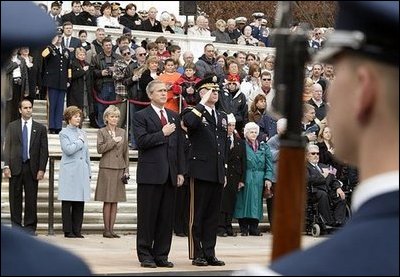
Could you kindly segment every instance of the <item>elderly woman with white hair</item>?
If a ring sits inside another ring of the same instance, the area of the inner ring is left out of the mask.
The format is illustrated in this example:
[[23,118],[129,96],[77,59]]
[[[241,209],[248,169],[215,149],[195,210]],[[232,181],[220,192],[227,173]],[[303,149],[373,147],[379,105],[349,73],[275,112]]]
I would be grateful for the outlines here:
[[256,140],[259,133],[259,126],[253,122],[248,122],[244,128],[244,134],[246,142],[246,153],[247,157],[246,168],[246,174],[244,187],[240,189],[237,195],[237,199],[234,214],[234,218],[237,218],[240,226],[242,236],[246,236],[250,235],[255,236],[261,236],[262,234],[258,229],[258,225],[263,216],[263,201],[262,197],[264,187],[269,190],[272,185],[273,172],[272,157],[269,146],[263,142],[260,143]]

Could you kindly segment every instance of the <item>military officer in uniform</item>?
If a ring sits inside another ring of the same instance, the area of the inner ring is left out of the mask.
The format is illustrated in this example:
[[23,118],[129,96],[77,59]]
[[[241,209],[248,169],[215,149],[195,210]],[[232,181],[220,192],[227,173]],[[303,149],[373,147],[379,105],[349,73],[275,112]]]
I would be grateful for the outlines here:
[[72,73],[70,69],[70,61],[69,57],[70,53],[69,50],[61,45],[62,39],[62,32],[58,31],[56,36],[52,39],[52,44],[48,46],[43,50],[42,55],[44,59],[44,69],[43,84],[48,90],[49,110],[48,121],[50,134],[57,134],[61,131],[62,127],[64,105],[65,97],[71,76]]
[[217,76],[212,75],[198,82],[195,87],[201,97],[200,103],[190,109],[186,109],[182,115],[183,121],[188,130],[188,134],[192,148],[189,162],[188,175],[190,178],[190,187],[189,244],[189,258],[193,259],[192,264],[198,266],[222,266],[226,264],[222,261],[218,260],[215,256],[215,249],[221,200],[223,188],[226,182],[225,171],[227,156],[227,115],[216,110],[215,104],[218,100],[218,81]]

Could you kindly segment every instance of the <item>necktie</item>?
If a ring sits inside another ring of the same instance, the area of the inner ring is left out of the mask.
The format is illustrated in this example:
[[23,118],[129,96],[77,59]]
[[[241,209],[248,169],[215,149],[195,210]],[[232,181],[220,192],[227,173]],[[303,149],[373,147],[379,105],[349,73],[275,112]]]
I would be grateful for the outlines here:
[[212,116],[214,120],[215,124],[217,122],[216,119],[215,113],[213,108],[212,112]]
[[160,110],[160,112],[161,118],[160,116],[162,126],[165,126],[167,124],[167,120],[164,115],[164,111],[162,110]]
[[28,136],[27,121],[25,121],[24,126],[22,132],[22,158],[23,162],[26,162],[28,159]]
[[230,149],[234,148],[233,147],[233,141],[231,136],[228,136],[228,144]]
[[69,48],[70,39],[69,36],[66,40],[66,44],[65,47],[68,48]]

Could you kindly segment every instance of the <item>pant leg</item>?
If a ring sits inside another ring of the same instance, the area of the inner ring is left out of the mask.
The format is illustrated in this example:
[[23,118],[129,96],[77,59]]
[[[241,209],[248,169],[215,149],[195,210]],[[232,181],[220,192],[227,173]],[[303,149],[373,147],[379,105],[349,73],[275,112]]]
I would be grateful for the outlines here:
[[248,233],[249,231],[249,226],[248,222],[246,218],[239,218],[238,221],[240,228],[241,233]]
[[194,259],[204,257],[203,249],[202,249],[203,225],[204,223],[202,219],[205,216],[207,203],[206,198],[207,193],[206,186],[203,181],[191,178],[190,184],[191,204],[190,214],[189,247],[189,258]]
[[343,223],[345,222],[346,212],[346,200],[343,200],[339,197],[336,198],[332,200],[333,208],[333,212],[335,220],[339,223]]
[[327,192],[326,192],[322,190],[316,190],[316,192],[315,192],[318,202],[318,211],[322,216],[328,225],[330,225],[334,223],[335,221],[332,215],[331,210],[330,204]]
[[249,233],[253,235],[257,235],[261,232],[258,229],[259,221],[258,219],[250,218],[248,219],[247,219],[249,223]]
[[227,213],[223,212],[220,212],[219,215],[218,230],[218,234],[223,234],[227,232],[227,223],[226,225],[227,219]]
[[185,189],[187,189],[187,186],[183,185],[184,186],[181,186],[176,189],[175,206],[174,226],[174,230],[175,234],[180,234],[185,233],[185,220],[183,216],[185,208]]
[[23,165],[23,180],[25,197],[24,220],[24,227],[32,231],[36,231],[37,227],[37,201],[38,185],[38,181],[36,180],[36,176],[33,176],[29,163]]
[[71,233],[73,232],[72,227],[72,201],[62,201],[62,213],[63,231],[65,233]]
[[10,212],[11,222],[12,226],[21,227],[22,225],[22,172],[20,175],[16,175],[11,177],[9,180],[9,194]]
[[72,201],[72,213],[71,211],[72,219],[72,230],[75,235],[80,235],[81,233],[82,226],[84,213],[84,201]]
[[176,187],[173,186],[170,180],[164,184],[162,190],[163,190],[162,195],[160,200],[160,204],[157,216],[153,248],[154,260],[168,260],[168,256],[170,251],[172,240],[173,229],[174,215],[174,205],[170,204],[175,202]]
[[54,121],[55,119],[55,129],[57,130],[61,130],[62,128],[63,117],[64,107],[65,100],[66,90],[57,90],[57,92],[55,102],[56,107],[55,108]]
[[229,234],[230,233],[232,234],[233,233],[232,218],[232,214],[227,213],[226,216],[226,221],[225,221],[226,223],[225,224],[227,233]]
[[215,249],[217,237],[218,223],[220,207],[222,196],[223,185],[216,183],[210,183],[209,181],[207,194],[208,200],[207,205],[205,208],[205,215],[202,226],[203,228],[201,241],[204,254],[207,257],[211,257],[215,256]]
[[136,241],[137,255],[140,262],[147,260],[154,260],[153,251],[153,245],[157,218],[157,214],[160,206],[160,202],[162,194],[160,192],[160,185],[146,184],[138,184],[137,191],[137,236]]
[[56,128],[56,112],[57,104],[56,106],[57,96],[57,90],[52,88],[48,88],[48,115],[49,129],[55,130]]

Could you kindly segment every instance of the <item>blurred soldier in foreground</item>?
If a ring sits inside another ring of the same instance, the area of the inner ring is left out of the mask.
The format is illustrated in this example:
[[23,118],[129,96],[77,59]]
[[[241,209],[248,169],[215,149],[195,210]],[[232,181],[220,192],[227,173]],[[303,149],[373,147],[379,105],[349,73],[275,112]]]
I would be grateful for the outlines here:
[[362,2],[340,2],[336,28],[337,30],[327,41],[325,46],[315,59],[321,62],[333,63],[337,71],[337,76],[329,89],[329,101],[332,106],[327,116],[333,131],[336,135],[336,153],[339,158],[359,167],[360,173],[360,183],[353,195],[352,202],[353,218],[345,227],[323,242],[309,249],[288,255],[274,261],[268,269],[252,269],[247,275],[270,275],[274,274],[289,275],[369,275],[378,276],[399,275],[399,99],[399,43],[391,39],[399,35],[399,2]]

